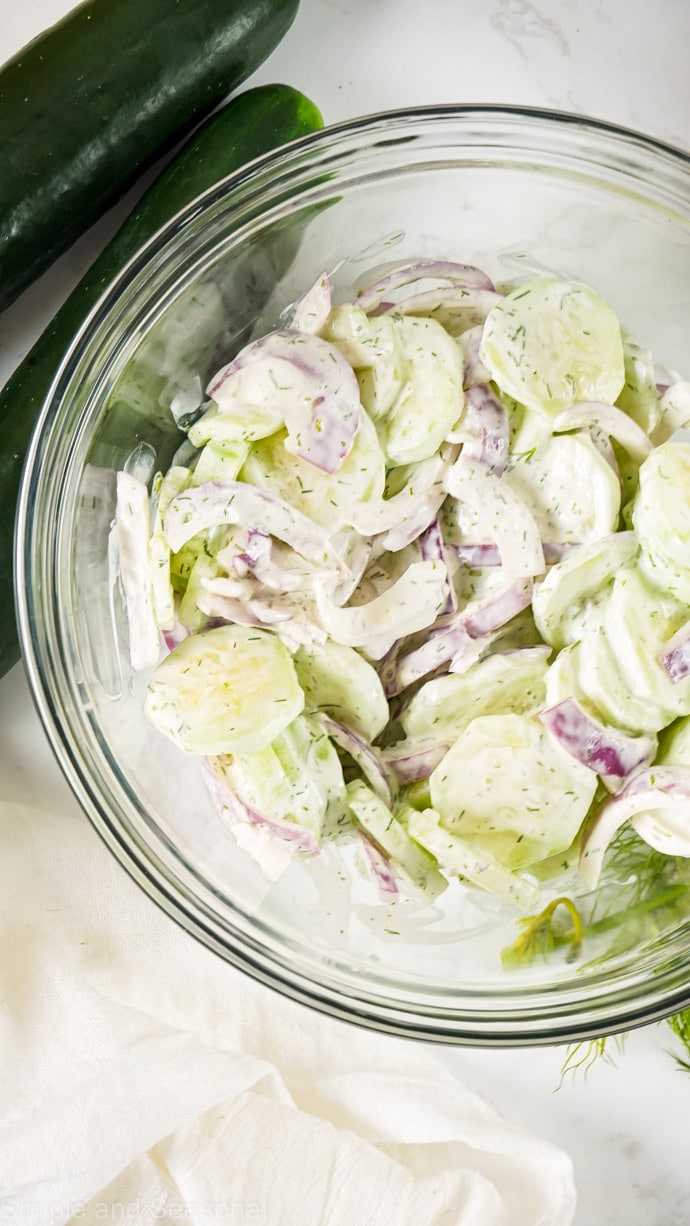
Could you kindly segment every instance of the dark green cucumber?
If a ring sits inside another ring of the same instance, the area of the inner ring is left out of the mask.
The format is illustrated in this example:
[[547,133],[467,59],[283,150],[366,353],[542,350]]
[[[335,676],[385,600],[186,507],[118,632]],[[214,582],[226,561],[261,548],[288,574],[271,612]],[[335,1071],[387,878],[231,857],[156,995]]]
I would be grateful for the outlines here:
[[12,582],[13,530],[22,465],[36,419],[66,348],[105,288],[144,242],[191,200],[225,176],[264,152],[321,127],[321,113],[303,94],[282,84],[255,88],[237,96],[202,125],[177,154],[140,200],[139,204],[82,279],[0,393],[0,576],[0,677],[19,657]]
[[143,170],[174,145],[264,61],[293,22],[299,0],[87,0],[0,67],[0,308],[5,307],[134,182]]

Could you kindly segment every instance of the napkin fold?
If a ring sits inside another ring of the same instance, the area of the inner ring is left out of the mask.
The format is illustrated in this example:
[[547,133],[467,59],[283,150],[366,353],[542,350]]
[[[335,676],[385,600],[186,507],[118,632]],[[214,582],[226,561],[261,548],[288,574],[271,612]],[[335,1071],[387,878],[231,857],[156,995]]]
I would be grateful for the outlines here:
[[94,1226],[98,1223],[175,1223],[179,1226],[485,1226],[571,1226],[576,1205],[571,1162],[559,1149],[508,1124],[457,1080],[421,1044],[369,1032],[315,1013],[250,980],[197,943],[137,889],[83,817],[0,803],[0,1226]]

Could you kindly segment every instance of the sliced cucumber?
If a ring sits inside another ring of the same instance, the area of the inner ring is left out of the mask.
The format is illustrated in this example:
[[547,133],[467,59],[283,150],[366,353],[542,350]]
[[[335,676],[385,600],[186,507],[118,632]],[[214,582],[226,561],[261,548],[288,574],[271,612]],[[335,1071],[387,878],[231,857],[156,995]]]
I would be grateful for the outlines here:
[[279,640],[268,632],[253,628],[227,625],[187,637],[159,664],[149,681],[145,712],[150,722],[188,753],[208,755],[258,752],[272,742],[303,709],[304,699],[289,652]]
[[249,452],[249,444],[243,440],[233,439],[227,441],[211,440],[203,447],[196,462],[193,475],[194,483],[199,485],[209,481],[221,481],[236,480]]
[[625,380],[623,347],[619,322],[611,307],[588,286],[566,281],[538,279],[516,289],[492,308],[485,322],[480,351],[482,360],[501,389],[534,411],[545,411],[554,416],[577,401],[597,400],[612,404],[620,394]]
[[545,641],[558,649],[577,640],[580,633],[579,614],[585,600],[601,594],[621,568],[630,566],[639,552],[639,543],[632,531],[611,535],[584,545],[568,557],[552,566],[544,579],[535,583],[532,602],[534,618],[540,634]]
[[153,527],[150,544],[151,583],[154,609],[157,625],[163,630],[171,630],[175,623],[175,610],[170,561],[171,556],[164,530],[165,514],[170,501],[186,487],[190,479],[189,469],[173,465],[163,477],[160,473],[154,482],[154,488],[157,493]]
[[592,803],[598,782],[595,773],[572,758],[533,716],[510,714],[481,716],[473,721],[430,776],[431,805],[440,813],[443,824],[459,838],[472,837],[474,847],[486,851],[507,868],[519,869],[566,849],[574,839]]
[[[351,809],[360,824],[392,861],[394,870],[416,891],[431,901],[447,888],[447,882],[440,872],[433,857],[411,838],[404,826],[391,812],[384,802],[366,785],[360,781],[355,781],[347,785],[347,798]],[[406,815],[414,811],[405,811]]]
[[632,523],[639,537],[646,568],[653,581],[682,601],[690,603],[690,442],[670,441],[654,450],[639,470],[639,487],[633,504]]
[[355,650],[329,639],[323,644],[316,643],[300,646],[294,658],[298,678],[304,692],[307,707],[326,711],[339,721],[356,730],[369,741],[373,741],[389,720],[389,708],[378,672]]
[[401,392],[387,416],[385,433],[387,454],[392,464],[401,465],[426,459],[433,456],[461,415],[464,401],[462,382],[462,356],[459,346],[435,320],[425,318],[395,316],[394,322],[407,363],[407,376]]
[[411,836],[435,857],[441,870],[447,876],[459,876],[493,895],[527,910],[531,910],[538,905],[540,892],[537,886],[507,869],[485,850],[476,850],[469,842],[457,837],[440,824],[439,814],[433,809],[427,808],[420,812],[410,809],[406,811],[406,826]]
[[623,330],[622,334],[623,344],[625,382],[616,403],[622,409],[649,435],[653,433],[661,417],[661,408],[655,380],[653,359],[650,351],[642,349],[630,334]]
[[318,524],[335,532],[345,523],[346,513],[352,505],[381,500],[383,494],[385,479],[385,461],[373,423],[367,413],[362,409],[358,432],[351,450],[335,473],[329,474],[287,451],[284,445],[286,434],[284,430],[253,445],[241,473],[241,479],[277,495]]
[[664,726],[678,716],[690,715],[690,678],[674,682],[658,660],[667,642],[690,618],[690,609],[651,585],[636,567],[621,572],[615,579],[611,593],[604,606],[604,624],[610,648],[618,663],[621,674],[638,700],[664,713]]
[[569,435],[560,435],[550,438],[532,450],[512,458],[503,479],[519,496],[531,513],[538,526],[543,542],[580,543],[606,536],[616,531],[619,520],[621,500],[620,482],[615,472],[596,448],[588,434],[582,432]]
[[452,744],[465,732],[472,720],[481,715],[511,713],[527,713],[539,710],[545,705],[547,664],[545,650],[525,648],[509,654],[489,656],[473,665],[464,674],[450,674],[427,681],[415,695],[401,717],[403,727],[408,738]]
[[369,320],[370,340],[366,346],[368,360],[366,365],[358,367],[357,374],[362,403],[375,421],[385,418],[400,395],[405,384],[408,368],[400,333],[390,317],[384,316]]

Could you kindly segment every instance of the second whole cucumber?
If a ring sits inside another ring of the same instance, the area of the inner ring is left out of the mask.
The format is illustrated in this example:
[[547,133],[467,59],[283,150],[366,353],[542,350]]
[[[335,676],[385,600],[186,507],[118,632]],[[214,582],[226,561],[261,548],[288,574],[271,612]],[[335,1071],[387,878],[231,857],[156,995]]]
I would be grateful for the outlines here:
[[[319,129],[323,120],[316,106],[300,92],[283,84],[261,86],[238,95],[199,128],[157,178],[54,317],[0,393],[0,418],[4,442],[0,452],[0,574],[12,576],[13,530],[23,462],[35,423],[64,353],[89,312],[111,281],[143,244],[190,201],[224,177],[265,152]],[[0,588],[0,677],[20,658],[14,607],[13,585],[6,581]]]

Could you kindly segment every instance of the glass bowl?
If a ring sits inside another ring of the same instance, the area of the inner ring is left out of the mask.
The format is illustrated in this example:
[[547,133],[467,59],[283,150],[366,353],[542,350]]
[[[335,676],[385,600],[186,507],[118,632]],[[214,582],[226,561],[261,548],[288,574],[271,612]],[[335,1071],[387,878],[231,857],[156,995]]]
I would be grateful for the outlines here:
[[132,261],[94,309],[57,374],[28,458],[20,504],[17,587],[21,631],[30,685],[63,770],[94,826],[134,879],[172,917],[211,949],[262,982],[323,1011],[365,1026],[426,1039],[486,1046],[555,1043],[628,1028],[685,1007],[690,1001],[690,927],[679,915],[607,957],[548,958],[511,972],[502,968],[500,951],[517,936],[515,911],[458,883],[434,905],[417,902],[380,903],[368,884],[340,869],[335,852],[290,867],[275,884],[268,883],[216,814],[201,779],[199,762],[180,753],[146,722],[141,711],[145,681],[127,666],[123,610],[109,574],[108,542],[114,511],[115,473],[126,461],[165,468],[180,441],[170,410],[247,340],[281,322],[281,313],[326,269],[331,275],[337,301],[350,298],[369,270],[390,262],[436,256],[479,265],[499,282],[542,270],[591,283],[612,305],[628,328],[669,367],[689,372],[688,287],[690,283],[690,158],[634,133],[566,114],[469,105],[389,113],[336,126],[277,151],[217,185],[174,219]]

